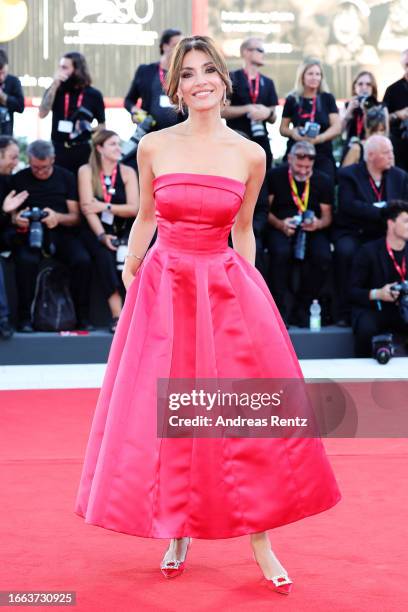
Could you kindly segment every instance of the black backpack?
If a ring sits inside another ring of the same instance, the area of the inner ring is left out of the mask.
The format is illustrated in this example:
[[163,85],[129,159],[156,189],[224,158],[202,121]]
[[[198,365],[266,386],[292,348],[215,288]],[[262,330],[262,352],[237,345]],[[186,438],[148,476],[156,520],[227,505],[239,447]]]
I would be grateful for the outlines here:
[[43,331],[54,331],[71,330],[75,329],[76,321],[75,309],[71,296],[69,286],[69,277],[64,267],[60,266],[47,266],[40,271],[37,278],[34,298],[31,307],[31,317],[33,326],[36,330]]

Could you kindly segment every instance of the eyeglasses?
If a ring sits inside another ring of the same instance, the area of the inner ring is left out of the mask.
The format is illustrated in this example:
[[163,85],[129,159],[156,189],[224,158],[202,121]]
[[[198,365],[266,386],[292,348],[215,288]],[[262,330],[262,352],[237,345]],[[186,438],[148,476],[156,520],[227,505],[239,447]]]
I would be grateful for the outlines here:
[[307,159],[311,161],[314,161],[316,157],[315,155],[309,154],[297,153],[294,155],[296,159],[301,160]]
[[263,54],[264,52],[265,54],[265,50],[263,48],[257,47],[252,47],[247,49],[249,50],[247,51],[253,52],[251,51],[256,51]]

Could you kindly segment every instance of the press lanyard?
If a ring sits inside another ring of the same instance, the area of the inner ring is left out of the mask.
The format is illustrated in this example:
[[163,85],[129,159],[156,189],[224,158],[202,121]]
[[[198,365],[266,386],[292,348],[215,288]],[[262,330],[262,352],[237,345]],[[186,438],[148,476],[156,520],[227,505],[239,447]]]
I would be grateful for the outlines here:
[[357,115],[356,118],[356,134],[358,138],[360,138],[363,132],[364,124],[364,115]]
[[379,189],[378,189],[374,181],[370,175],[369,178],[370,184],[376,196],[378,202],[381,202],[383,199],[383,186],[382,182]]
[[100,173],[100,177],[103,193],[104,203],[110,203],[113,195],[115,192],[115,186],[117,174],[117,165],[115,167],[110,178],[110,185],[108,190],[104,175],[102,171]]
[[299,211],[299,212],[303,213],[307,209],[309,200],[310,190],[310,178],[306,179],[305,186],[302,196],[300,198],[297,187],[296,182],[292,174],[290,168],[288,172],[289,176],[289,183],[290,185],[292,198],[295,204]]
[[[64,119],[66,120],[68,117],[70,99],[70,95],[69,93],[65,93],[64,100]],[[82,105],[83,97],[83,93],[80,93],[77,100],[77,108],[78,108]]]
[[[312,109],[310,113],[299,113],[299,117],[303,119],[309,119],[312,124],[315,120],[317,102],[317,98],[315,95],[312,100]],[[303,110],[303,105],[301,108],[302,112]]]
[[159,68],[158,66],[159,72],[159,76],[161,84],[163,91],[167,90],[166,89],[165,72],[163,68],[162,68],[159,63]]
[[388,242],[386,242],[386,246],[388,253],[390,257],[393,262],[394,266],[402,281],[406,280],[407,267],[405,255],[403,257],[401,266],[398,264],[396,260],[393,252]]
[[[252,103],[255,104],[258,98],[260,86],[260,75],[261,74],[257,73],[255,79],[251,80],[247,71],[244,71],[248,81],[248,84],[250,96]],[[255,80],[255,83],[253,87],[252,81]]]

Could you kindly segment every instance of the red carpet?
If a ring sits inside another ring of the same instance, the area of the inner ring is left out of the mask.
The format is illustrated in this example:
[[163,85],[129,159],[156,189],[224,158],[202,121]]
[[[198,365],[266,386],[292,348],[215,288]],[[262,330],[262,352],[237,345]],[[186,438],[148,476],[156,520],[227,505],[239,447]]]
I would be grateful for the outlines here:
[[95,390],[0,391],[1,421],[0,459],[1,477],[0,531],[2,558],[0,570],[0,591],[19,590],[77,591],[77,605],[73,609],[86,612],[166,611],[171,612],[287,610],[291,611],[392,612],[408,608],[407,566],[408,448],[405,439],[326,440],[326,444],[344,499],[331,510],[270,532],[272,544],[295,583],[293,592],[287,597],[272,593],[263,586],[258,569],[252,559],[248,537],[219,541],[193,541],[185,575],[173,581],[166,581],[157,569],[167,542],[160,540],[147,540],[113,532],[86,524],[72,512],[81,465],[97,394]]

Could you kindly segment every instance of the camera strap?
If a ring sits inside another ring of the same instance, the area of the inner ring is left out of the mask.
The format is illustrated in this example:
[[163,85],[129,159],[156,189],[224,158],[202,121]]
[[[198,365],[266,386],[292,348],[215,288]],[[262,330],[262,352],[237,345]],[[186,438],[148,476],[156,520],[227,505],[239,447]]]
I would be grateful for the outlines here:
[[102,171],[100,173],[100,177],[103,193],[104,203],[110,203],[113,196],[115,192],[115,186],[117,175],[118,170],[118,166],[116,165],[112,173],[111,177],[107,176],[105,177]]
[[[70,101],[70,95],[69,93],[65,93],[64,98],[64,119],[65,121],[68,117]],[[76,107],[79,108],[82,104],[84,94],[81,92],[78,97]]]
[[386,245],[387,251],[392,261],[394,266],[402,281],[406,280],[407,266],[405,255],[403,257],[401,266],[398,264],[396,260],[393,252],[388,242],[386,240]]
[[355,120],[356,118],[356,134],[358,138],[361,138],[362,132],[363,134],[364,124],[364,115],[362,114],[357,114]]
[[310,191],[310,177],[306,180],[304,189],[301,198],[299,195],[296,182],[289,167],[288,173],[291,192],[292,198],[296,206],[300,213],[302,213],[306,211],[308,207]]
[[[312,97],[312,108],[310,112],[310,113],[303,112],[303,104],[299,109],[299,118],[304,119],[309,119],[311,123],[315,122],[316,111],[317,105],[317,96]],[[305,97],[301,99],[305,100]]]
[[[250,79],[249,73],[245,70],[244,70],[248,83],[249,92],[252,103],[255,104],[257,101],[259,93],[260,85],[260,75],[259,71],[256,75],[255,79]],[[253,81],[255,81],[255,82],[253,86]]]

